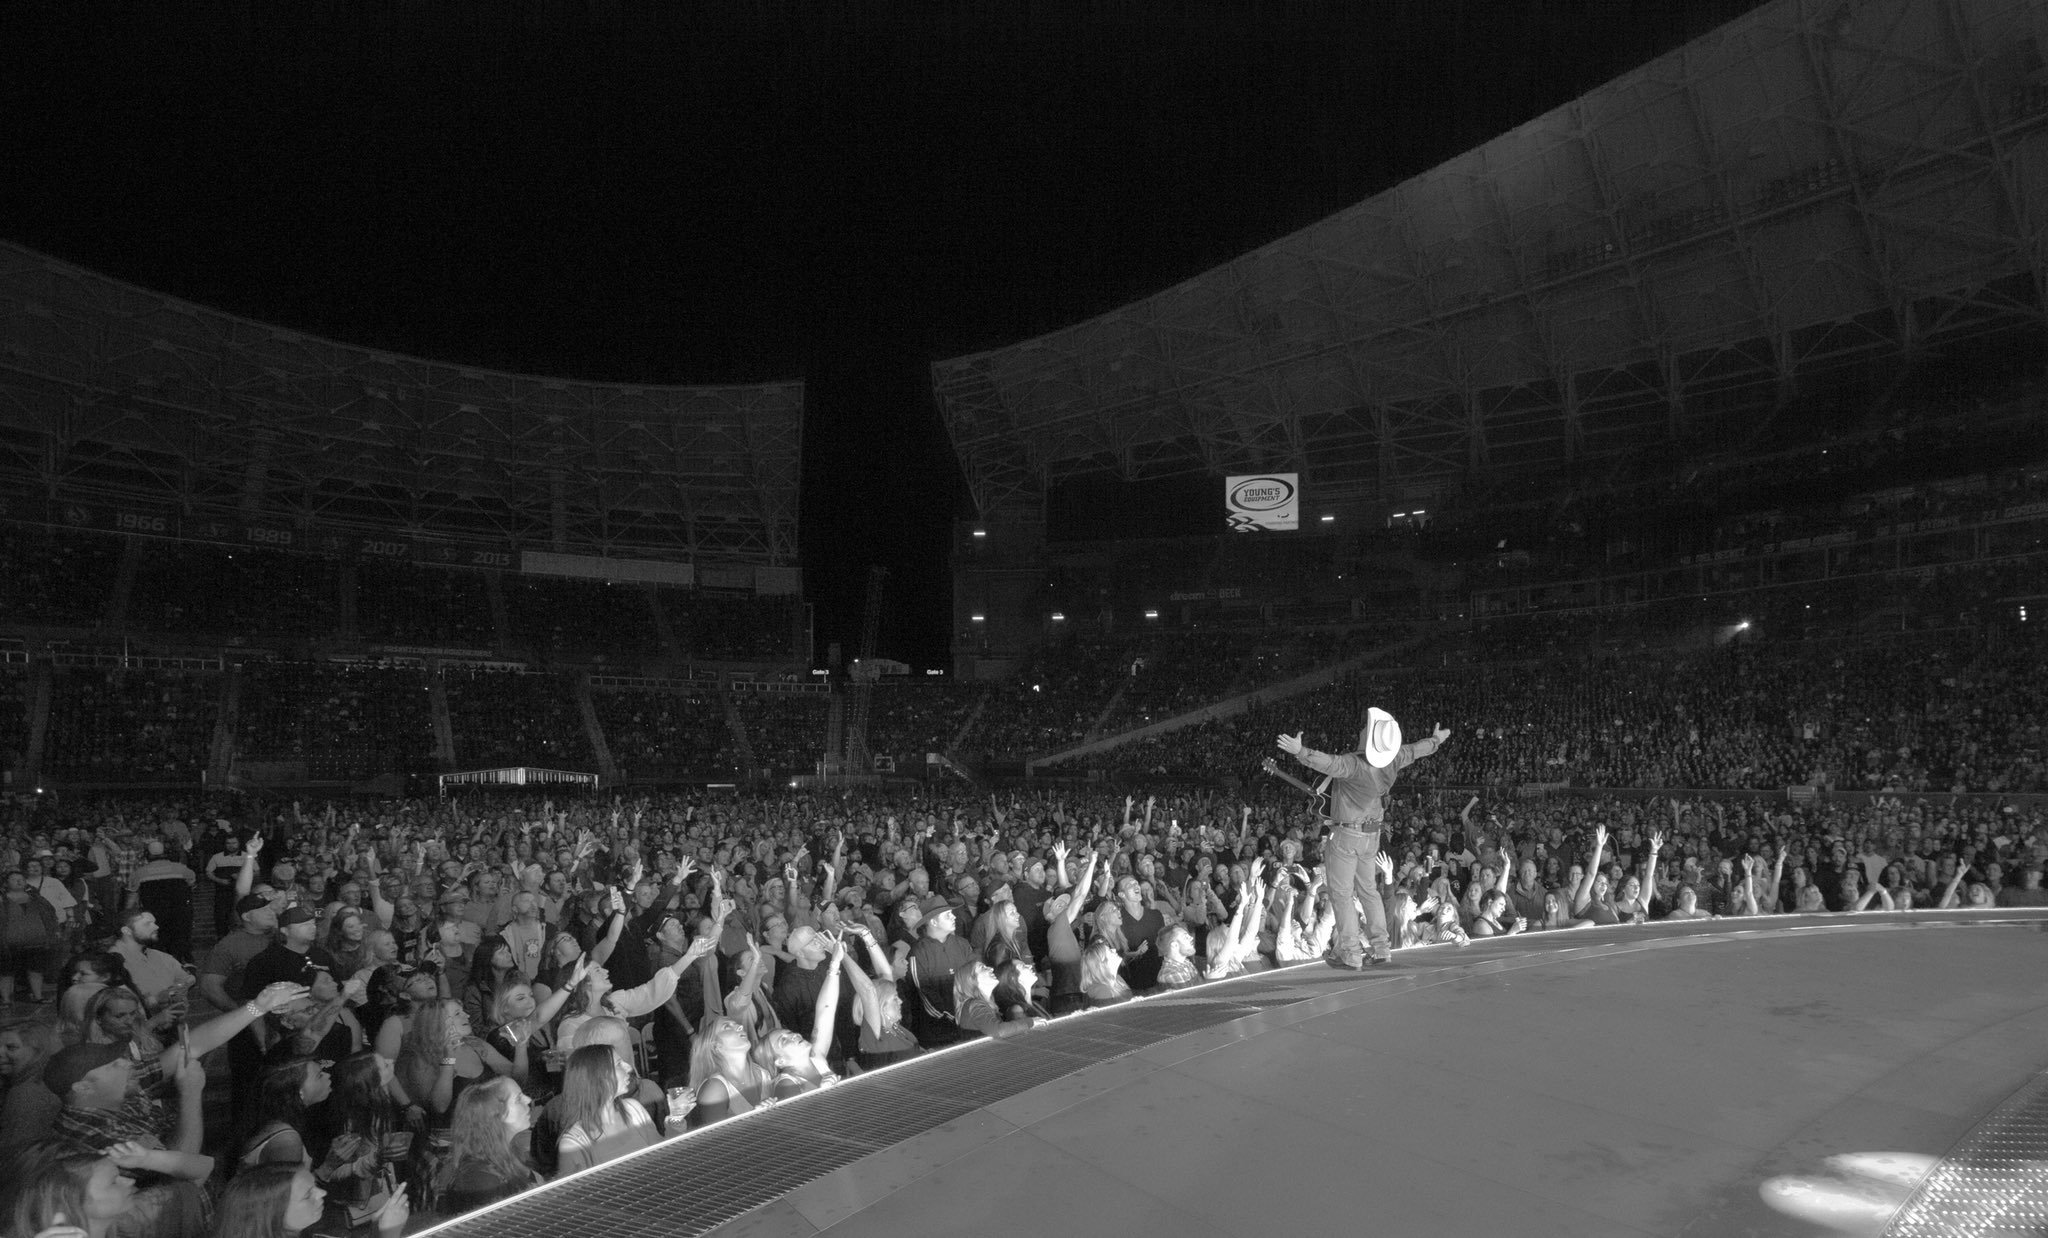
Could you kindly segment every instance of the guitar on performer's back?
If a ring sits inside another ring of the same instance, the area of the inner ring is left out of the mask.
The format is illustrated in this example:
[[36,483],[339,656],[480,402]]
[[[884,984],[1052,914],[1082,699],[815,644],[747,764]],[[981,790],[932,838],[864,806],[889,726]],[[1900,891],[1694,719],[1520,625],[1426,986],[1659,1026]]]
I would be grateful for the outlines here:
[[1319,817],[1328,818],[1330,814],[1329,796],[1326,789],[1320,789],[1296,777],[1284,769],[1272,757],[1267,757],[1260,763],[1263,772],[1278,778],[1304,792],[1311,798],[1314,809]]

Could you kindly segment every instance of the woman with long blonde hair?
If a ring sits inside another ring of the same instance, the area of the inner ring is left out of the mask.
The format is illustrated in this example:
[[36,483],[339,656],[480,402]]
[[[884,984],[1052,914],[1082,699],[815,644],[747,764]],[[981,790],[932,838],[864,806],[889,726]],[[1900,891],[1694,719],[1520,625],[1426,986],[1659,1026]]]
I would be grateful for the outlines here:
[[53,1227],[76,1227],[90,1238],[105,1238],[114,1225],[129,1215],[135,1201],[135,1181],[129,1171],[99,1153],[71,1151],[54,1154],[34,1163],[17,1167],[23,1178],[12,1184],[13,1204],[8,1233],[26,1238]]
[[689,1116],[689,1126],[694,1129],[753,1110],[770,1097],[775,1075],[752,1058],[752,1043],[744,1026],[732,1017],[720,1016],[706,1020],[693,1043],[689,1081],[698,1101]]
[[476,1037],[461,1003],[451,999],[423,1003],[414,1013],[400,1044],[396,1074],[405,1095],[437,1119],[449,1114],[462,1092],[488,1078],[493,1068],[488,1058],[504,1059]]
[[1006,1038],[1023,1032],[1036,1024],[1035,1016],[1022,1012],[1015,1018],[1008,1018],[994,999],[999,980],[996,971],[984,962],[977,961],[955,973],[954,981],[954,1002],[958,1023],[963,1033],[998,1038]]
[[557,1176],[566,1176],[651,1145],[660,1138],[649,1112],[629,1094],[635,1083],[631,1072],[607,1043],[593,1043],[574,1050],[563,1073]]
[[449,1147],[433,1179],[438,1211],[450,1214],[464,1213],[526,1190],[540,1179],[515,1146],[514,1139],[531,1127],[532,1109],[530,1101],[514,1082],[501,1076],[466,1089],[455,1103],[448,1131]]
[[1108,940],[1098,937],[1083,950],[1081,963],[1082,973],[1082,991],[1089,1008],[1118,1004],[1132,998],[1132,991],[1120,974],[1120,960],[1115,949]]

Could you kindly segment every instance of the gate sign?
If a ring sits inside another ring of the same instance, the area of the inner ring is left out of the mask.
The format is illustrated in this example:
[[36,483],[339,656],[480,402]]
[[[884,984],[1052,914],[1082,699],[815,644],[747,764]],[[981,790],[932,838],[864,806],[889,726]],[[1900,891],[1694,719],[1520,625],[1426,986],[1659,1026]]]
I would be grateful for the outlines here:
[[1297,530],[1299,526],[1299,498],[1298,473],[1274,473],[1268,474],[1226,477],[1227,521],[1232,532],[1254,532],[1264,530]]

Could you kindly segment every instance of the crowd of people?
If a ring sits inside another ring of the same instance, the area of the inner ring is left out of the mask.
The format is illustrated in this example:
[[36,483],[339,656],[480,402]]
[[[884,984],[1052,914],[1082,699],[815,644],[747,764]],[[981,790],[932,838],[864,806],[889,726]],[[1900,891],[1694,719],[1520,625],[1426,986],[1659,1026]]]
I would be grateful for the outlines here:
[[922,760],[925,753],[948,751],[980,701],[991,691],[986,685],[931,680],[918,677],[895,682],[885,678],[873,689],[868,724],[868,746],[871,753],[890,755],[902,769]]
[[[617,1157],[671,1134],[772,1105],[966,1038],[1023,1036],[1049,1018],[1326,954],[1335,916],[1322,865],[1325,830],[1304,796],[1268,780],[1237,796],[1209,789],[1140,798],[1097,788],[986,794],[938,786],[746,795],[583,796],[563,803],[513,791],[461,800],[297,804],[127,800],[12,805],[0,833],[0,956],[9,1018],[0,1025],[0,1143],[11,1235],[75,1226],[93,1238],[403,1231]],[[1933,907],[2041,905],[2048,832],[2041,810],[1994,802],[1625,800],[1602,796],[1453,796],[1407,784],[1390,800],[1374,884],[1398,948],[1631,921]],[[1432,763],[1493,745],[1490,728],[1453,728]]]
[[497,645],[488,592],[488,580],[485,573],[428,568],[405,562],[365,561],[356,566],[356,628],[365,641],[403,646],[487,650]]
[[825,696],[813,694],[792,695],[743,693],[733,697],[733,703],[749,741],[755,767],[782,776],[813,774],[825,746],[831,701]]
[[334,630],[339,612],[340,579],[338,572],[317,570],[325,561],[275,550],[235,549],[192,543],[162,541],[136,544],[147,549],[137,554],[122,621],[123,627],[145,633],[172,633],[218,639],[235,635],[303,638]]
[[689,657],[714,660],[771,661],[787,660],[793,650],[800,605],[795,597],[784,596],[747,597],[703,592],[687,594],[665,589],[662,602]]
[[[176,670],[137,666],[61,667],[53,670],[41,769],[50,781],[91,784],[201,784],[206,777],[224,704],[232,697],[235,764],[243,769],[289,764],[301,779],[338,782],[431,772],[439,756],[430,673],[424,666],[388,661],[251,660],[232,678],[220,670]],[[577,702],[572,676],[448,664],[442,672],[455,758],[462,768],[523,765],[595,770],[594,738]],[[620,767],[636,777],[745,779],[752,773],[731,725],[725,695],[715,690],[638,690],[609,684],[591,693],[598,728]],[[745,694],[737,700],[758,767],[787,775],[811,773],[825,747],[827,699],[817,695]],[[893,745],[932,739],[943,749],[958,728],[969,693],[883,691],[878,733]],[[0,664],[0,768],[20,779],[31,732],[32,679],[26,664]],[[894,747],[906,759],[929,749]],[[894,710],[900,700],[918,708]]]
[[428,767],[435,747],[429,683],[424,668],[353,663],[246,662],[241,673],[235,733],[237,754],[249,761],[286,760],[305,762],[306,776],[316,780],[349,780]]
[[504,669],[448,666],[443,673],[450,724],[457,739],[455,760],[461,768],[532,765],[571,769],[589,769],[593,759],[588,733],[565,677]]
[[640,777],[696,775],[737,779],[746,773],[722,701],[716,694],[679,693],[623,690],[592,693],[598,720],[614,756],[628,776]]
[[122,551],[120,540],[109,537],[82,537],[47,527],[0,522],[0,570],[9,584],[0,606],[8,617],[26,622],[89,625],[105,620],[111,589]]
[[[518,654],[550,663],[674,658],[787,662],[797,650],[798,599],[483,571],[373,558],[350,561],[322,554],[237,547],[0,521],[0,622],[104,629],[159,643],[265,640],[344,641]],[[493,600],[494,588],[502,602],[502,625]],[[123,589],[124,559],[132,559]]]
[[665,650],[649,594],[649,586],[563,579],[511,577],[504,580],[505,611],[515,639],[524,646],[564,654],[642,657],[662,654]]
[[110,669],[76,667],[57,670],[53,676],[43,765],[54,777],[93,782],[112,776],[138,781],[185,783],[200,782],[207,767],[218,710],[220,677],[183,671],[136,668]]
[[2025,793],[2048,790],[2048,737],[2041,703],[2048,698],[2048,662],[2032,633],[2010,633],[1991,643],[1978,634],[1909,634],[1834,643],[1731,643],[1706,649],[1589,657],[1582,653],[1492,665],[1479,677],[1459,658],[1411,668],[1361,670],[1305,696],[1271,702],[1241,715],[1144,740],[1088,759],[1114,768],[1183,778],[1251,768],[1261,751],[1256,740],[1295,718],[1327,735],[1375,701],[1395,711],[1480,719],[1476,729],[1485,742],[1447,753],[1414,776],[1443,787],[1554,784],[1615,788],[1782,789],[1793,785],[1856,791]]

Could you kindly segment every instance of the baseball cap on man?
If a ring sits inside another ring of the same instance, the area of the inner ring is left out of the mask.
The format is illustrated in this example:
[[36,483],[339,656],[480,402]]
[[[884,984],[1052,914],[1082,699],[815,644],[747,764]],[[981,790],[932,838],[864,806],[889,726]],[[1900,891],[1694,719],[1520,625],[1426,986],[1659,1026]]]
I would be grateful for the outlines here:
[[1402,744],[1400,725],[1392,716],[1378,707],[1370,707],[1366,723],[1359,735],[1359,751],[1374,768],[1383,768],[1392,763]]
[[279,927],[286,927],[302,923],[312,922],[317,919],[316,913],[309,907],[303,904],[297,904],[286,909],[279,917]]
[[80,1043],[61,1050],[49,1058],[43,1070],[43,1083],[60,1098],[68,1099],[73,1087],[88,1074],[118,1059],[128,1056],[130,1048],[127,1040],[112,1043]]
[[271,905],[272,898],[253,892],[242,897],[233,905],[237,915],[245,915],[265,908]]

